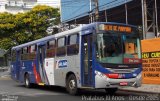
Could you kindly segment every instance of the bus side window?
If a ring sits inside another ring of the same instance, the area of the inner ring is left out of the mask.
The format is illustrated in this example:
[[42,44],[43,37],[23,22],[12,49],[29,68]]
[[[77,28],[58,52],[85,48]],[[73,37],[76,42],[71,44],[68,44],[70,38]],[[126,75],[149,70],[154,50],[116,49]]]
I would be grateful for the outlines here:
[[23,54],[29,53],[28,52],[28,47],[24,47],[23,50]]
[[50,40],[52,41],[48,41],[47,44],[47,49],[50,49],[55,48],[55,40]]
[[27,60],[28,59],[28,55],[27,55],[29,48],[28,47],[24,47],[23,49],[22,47],[22,53],[24,54],[21,54],[21,59],[23,60]]
[[62,37],[58,39],[57,42],[57,48],[56,55],[58,56],[62,56],[66,55],[66,37]]
[[47,53],[46,57],[54,57],[55,56],[56,42],[55,40],[50,40],[52,41],[48,41],[47,44]]
[[28,58],[26,59],[31,60],[35,59],[36,55],[36,45],[32,45],[28,47],[28,51],[27,55],[28,53]]
[[32,47],[31,45],[29,49],[31,50],[29,50],[31,54],[32,53],[36,51],[36,45],[32,45]]
[[67,55],[77,55],[79,52],[79,35],[77,34],[72,35],[68,36],[68,42],[67,51]]

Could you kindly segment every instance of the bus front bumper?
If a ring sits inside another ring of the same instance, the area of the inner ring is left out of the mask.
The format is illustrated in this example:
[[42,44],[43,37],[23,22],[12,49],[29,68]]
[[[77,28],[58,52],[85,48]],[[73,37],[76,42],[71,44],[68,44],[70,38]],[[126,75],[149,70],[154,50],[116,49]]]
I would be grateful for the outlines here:
[[100,73],[97,73],[95,77],[95,88],[113,88],[117,87],[115,88],[119,87],[117,88],[124,87],[140,87],[141,85],[142,75],[140,72],[135,78],[125,79],[113,79],[109,78],[106,76]]

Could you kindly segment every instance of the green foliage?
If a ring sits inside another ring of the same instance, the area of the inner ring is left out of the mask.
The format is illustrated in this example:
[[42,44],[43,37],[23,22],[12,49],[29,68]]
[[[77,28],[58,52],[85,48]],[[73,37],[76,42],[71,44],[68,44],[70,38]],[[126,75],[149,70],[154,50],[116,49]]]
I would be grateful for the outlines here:
[[3,49],[7,50],[11,47],[15,45],[15,42],[10,38],[4,38],[0,40],[0,48]]
[[[15,15],[7,13],[0,13],[0,38],[2,39],[0,42],[0,48],[7,49],[11,48],[12,46],[25,43],[31,41],[47,36],[47,31],[46,33],[47,28],[53,25],[56,25],[60,23],[60,16],[59,9],[50,7],[48,6],[43,5],[40,5],[36,6],[31,10],[29,12],[23,13],[19,13]],[[49,20],[51,19],[55,18],[54,19],[56,20]]]
[[17,44],[21,44],[25,43],[29,41],[33,41],[28,38],[32,36],[28,33],[26,33],[22,31],[23,32],[18,32],[12,35],[11,38],[11,39],[16,41]]
[[0,38],[7,37],[14,33],[14,29],[16,25],[15,26],[14,19],[14,15],[7,13],[0,13]]
[[55,22],[52,22],[52,24],[56,23],[55,24],[59,23],[59,19],[57,18],[61,17],[59,15],[58,9],[54,9],[50,7],[42,5],[40,5],[35,7],[30,11],[31,12],[26,13],[26,17],[25,17],[24,21],[27,27],[27,29],[26,30],[31,33],[34,37],[32,37],[33,39],[34,40],[38,38],[44,37],[48,34],[47,33],[46,31],[49,26],[51,26],[51,21],[48,19],[55,18],[56,18]]

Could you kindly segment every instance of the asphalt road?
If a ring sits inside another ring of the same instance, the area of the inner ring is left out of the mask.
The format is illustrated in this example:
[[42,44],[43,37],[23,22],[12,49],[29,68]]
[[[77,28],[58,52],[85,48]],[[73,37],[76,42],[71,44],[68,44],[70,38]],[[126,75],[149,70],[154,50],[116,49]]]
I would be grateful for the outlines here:
[[22,85],[12,80],[8,79],[0,79],[0,101],[125,101],[129,100],[130,101],[134,101],[138,99],[138,101],[147,101],[145,100],[152,101],[159,101],[159,95],[155,94],[150,94],[134,92],[123,91],[119,91],[114,95],[111,96],[106,94],[104,90],[84,90],[82,91],[76,96],[69,95],[66,91],[65,88],[56,86],[52,87],[46,86],[45,87],[39,86],[35,86],[35,87],[30,89],[26,88]]

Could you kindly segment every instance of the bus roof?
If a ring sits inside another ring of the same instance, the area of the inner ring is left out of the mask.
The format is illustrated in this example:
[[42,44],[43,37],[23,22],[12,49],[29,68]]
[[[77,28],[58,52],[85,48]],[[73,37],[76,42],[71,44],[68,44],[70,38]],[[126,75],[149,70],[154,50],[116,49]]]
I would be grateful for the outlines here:
[[[96,27],[96,24],[110,24],[125,25],[125,26],[127,25],[122,23],[108,22],[95,22],[93,23],[81,26],[78,27],[73,29],[62,32],[52,35],[46,37],[33,41],[26,43],[13,47],[12,46],[12,50],[17,50],[24,47],[36,44],[43,42],[45,42],[49,40],[55,39],[62,36],[71,34],[76,33],[83,30],[87,30],[85,29]],[[135,26],[126,24],[128,25],[126,26],[135,27],[137,26]]]
[[40,43],[41,42],[46,42],[46,41],[54,39],[64,35],[66,35],[77,32],[81,30],[82,26],[79,26],[79,27],[66,31],[58,33],[53,35],[47,36],[43,38],[36,40],[26,43],[13,47],[12,46],[12,50],[15,50],[28,46]]

